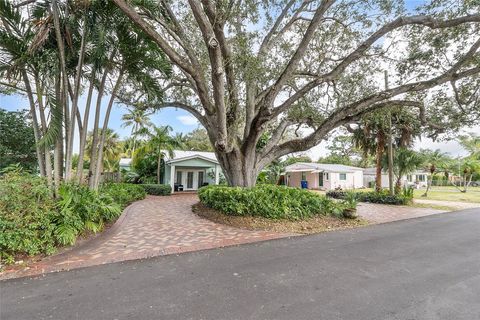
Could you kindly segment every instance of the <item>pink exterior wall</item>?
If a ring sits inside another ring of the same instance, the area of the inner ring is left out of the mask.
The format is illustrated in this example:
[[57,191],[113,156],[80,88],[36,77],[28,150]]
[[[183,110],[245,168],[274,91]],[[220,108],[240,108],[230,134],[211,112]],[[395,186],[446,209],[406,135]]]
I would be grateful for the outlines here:
[[[319,187],[319,173],[316,173],[306,172],[306,179],[308,183],[308,189],[330,189],[330,180],[326,181],[324,177],[323,187]],[[287,174],[289,175],[288,186],[293,187],[301,187],[301,182],[302,172],[291,172]]]

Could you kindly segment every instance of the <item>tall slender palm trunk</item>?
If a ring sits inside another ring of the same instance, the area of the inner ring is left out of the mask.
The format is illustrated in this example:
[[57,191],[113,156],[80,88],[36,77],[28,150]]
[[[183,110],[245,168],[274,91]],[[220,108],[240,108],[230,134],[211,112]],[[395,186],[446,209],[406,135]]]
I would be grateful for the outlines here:
[[123,70],[120,70],[117,80],[113,89],[111,95],[107,108],[104,119],[104,121],[98,148],[98,153],[96,159],[95,170],[93,178],[93,188],[91,189],[97,190],[100,181],[100,177],[102,169],[103,157],[103,151],[105,139],[112,107],[117,93],[119,89],[123,79]]
[[375,187],[377,192],[380,192],[382,189],[382,160],[385,148],[386,143],[386,139],[385,134],[384,132],[380,130],[377,134],[377,139],[376,160],[376,174]]
[[85,150],[86,140],[88,129],[89,118],[91,103],[93,92],[95,80],[95,74],[96,73],[92,72],[92,76],[90,80],[90,84],[88,92],[87,97],[84,114],[83,125],[82,130],[80,130],[79,149],[79,155],[76,176],[76,180],[78,183],[82,183],[83,177],[83,169],[85,154]]

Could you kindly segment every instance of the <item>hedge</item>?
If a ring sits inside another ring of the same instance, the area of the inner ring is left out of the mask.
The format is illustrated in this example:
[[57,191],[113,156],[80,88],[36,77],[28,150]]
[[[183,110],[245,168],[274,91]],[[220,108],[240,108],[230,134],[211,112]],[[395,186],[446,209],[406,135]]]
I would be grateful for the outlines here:
[[261,185],[251,188],[232,187],[222,186],[210,186],[202,187],[198,193],[201,202],[208,207],[219,210],[228,215],[245,216],[259,216],[272,219],[285,219],[296,220],[309,218],[318,215],[341,215],[344,208],[341,203],[337,203],[323,196],[314,193],[310,191],[282,186],[270,185]]
[[158,184],[144,184],[142,185],[147,194],[152,195],[162,196],[166,196],[171,194],[171,187],[170,185]]
[[[413,197],[410,196],[406,196],[402,194],[398,195],[390,195],[388,191],[376,192],[375,190],[370,192],[355,192],[356,197],[358,201],[363,202],[376,203],[380,204],[399,205],[406,205],[410,203]],[[327,197],[337,199],[344,199],[348,193],[347,191],[332,190],[327,192],[326,195]]]

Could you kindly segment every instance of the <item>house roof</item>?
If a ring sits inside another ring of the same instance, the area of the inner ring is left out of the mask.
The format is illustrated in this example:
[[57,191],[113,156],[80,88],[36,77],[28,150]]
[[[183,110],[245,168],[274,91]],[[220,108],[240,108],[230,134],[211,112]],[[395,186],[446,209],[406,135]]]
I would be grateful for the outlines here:
[[170,158],[168,152],[164,153],[166,154],[165,159],[166,163],[173,163],[177,162],[191,159],[198,158],[218,164],[218,162],[216,156],[214,152],[196,151],[195,151],[174,150],[174,157]]
[[[363,169],[364,175],[376,175],[376,168],[374,167],[369,167],[371,168],[367,168]],[[430,173],[424,170],[417,170],[412,173],[409,174],[428,174]],[[388,174],[387,170],[382,170],[382,174]]]
[[356,171],[361,171],[364,169],[356,167],[338,164],[334,164],[312,163],[298,162],[293,164],[286,167],[284,172],[329,172],[348,173],[352,173]]
[[122,166],[130,166],[132,162],[132,159],[130,158],[121,158],[119,162],[119,165]]

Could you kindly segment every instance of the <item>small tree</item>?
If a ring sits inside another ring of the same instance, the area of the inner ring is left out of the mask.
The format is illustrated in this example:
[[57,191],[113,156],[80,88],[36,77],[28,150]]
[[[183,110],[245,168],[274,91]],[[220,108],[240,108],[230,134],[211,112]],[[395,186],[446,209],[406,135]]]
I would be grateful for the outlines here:
[[[400,148],[396,150],[394,155],[393,168],[394,174],[396,178],[395,189],[395,193],[397,194],[401,192],[402,184],[402,178],[418,169],[422,165],[423,161],[422,157],[416,152],[412,150],[405,148]],[[387,157],[384,157],[382,162],[383,164],[383,168],[388,168],[388,161]]]
[[445,170],[450,159],[447,154],[442,152],[438,149],[433,151],[424,149],[420,150],[420,152],[422,155],[424,163],[423,165],[430,174],[427,179],[427,188],[422,196],[423,197],[427,197],[432,184],[433,179],[442,167]]
[[155,156],[157,160],[157,172],[156,170],[157,183],[160,184],[161,182],[161,167],[162,161],[166,155],[173,157],[174,155],[174,150],[181,147],[181,143],[169,135],[172,130],[171,126],[164,126],[162,127],[153,127],[151,131],[145,128],[139,131],[140,134],[147,136],[147,140],[145,144],[136,151],[134,155],[134,162],[138,162],[140,158],[146,157],[147,155],[151,154]]

